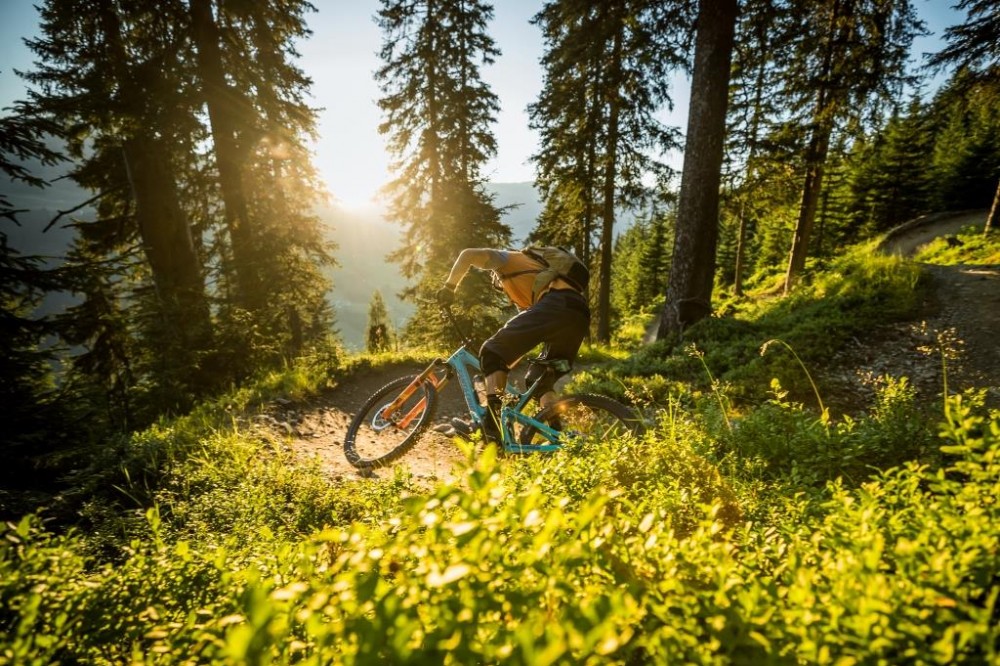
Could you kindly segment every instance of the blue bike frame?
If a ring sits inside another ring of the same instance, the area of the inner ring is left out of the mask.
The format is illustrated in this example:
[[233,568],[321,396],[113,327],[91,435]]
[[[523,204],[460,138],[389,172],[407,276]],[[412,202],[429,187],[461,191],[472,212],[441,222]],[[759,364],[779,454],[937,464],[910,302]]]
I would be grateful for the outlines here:
[[[522,410],[531,398],[541,378],[522,392],[508,380],[506,388],[508,394],[516,398],[516,402],[506,405],[502,408],[500,417],[504,449],[513,452],[550,452],[563,448],[558,442],[560,432],[543,423],[524,414]],[[454,375],[458,379],[464,399],[473,420],[481,426],[487,417],[487,410],[480,402],[474,386],[473,375],[481,373],[480,360],[463,345],[446,360],[438,362],[448,367],[448,376]],[[514,438],[513,427],[515,423],[532,427],[547,440],[549,444],[527,445],[518,443]],[[448,379],[439,377],[434,383],[438,390]]]

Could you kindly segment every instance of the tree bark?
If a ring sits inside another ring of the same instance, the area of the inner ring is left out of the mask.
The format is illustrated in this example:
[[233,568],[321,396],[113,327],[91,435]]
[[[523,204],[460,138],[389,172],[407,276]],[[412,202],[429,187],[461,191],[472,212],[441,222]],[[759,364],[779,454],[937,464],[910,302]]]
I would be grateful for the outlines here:
[[788,294],[804,268],[813,226],[815,222],[822,185],[832,128],[821,123],[815,128],[807,153],[807,170],[803,188],[803,193],[789,257],[783,293]]
[[152,271],[155,287],[167,327],[185,349],[205,349],[210,341],[211,330],[209,310],[204,294],[204,284],[200,264],[186,217],[180,206],[174,177],[164,148],[158,140],[150,137],[135,137],[125,141],[123,148],[129,178],[136,206],[136,214],[143,250]]
[[738,5],[736,0],[700,0],[686,143],[670,278],[657,334],[657,340],[678,338],[684,329],[710,314],[718,230],[719,192],[724,145],[730,69]]
[[1000,181],[998,185],[992,205],[984,227],[984,236],[989,235],[996,225],[996,217],[1000,208]]
[[614,74],[609,82],[609,88],[612,92],[607,129],[608,134],[604,170],[602,230],[601,236],[600,277],[598,299],[598,317],[596,337],[599,342],[605,343],[610,340],[610,300],[611,268],[613,249],[613,231],[615,220],[615,203],[617,156],[617,147],[619,136],[620,93],[618,72],[622,55],[622,26],[617,26],[612,49],[611,64]]
[[746,203],[744,199],[740,204],[738,235],[737,241],[734,271],[734,295],[738,297],[743,296],[743,279],[744,265],[746,249],[747,228]]
[[238,299],[242,306],[252,311],[259,308],[263,295],[254,257],[254,235],[249,216],[241,168],[242,152],[238,142],[240,110],[243,104],[238,95],[227,83],[221,55],[219,29],[213,14],[211,0],[191,0],[190,9],[197,55],[198,70],[202,85],[202,93],[209,117],[223,203],[225,223],[230,237]]
[[815,222],[831,136],[833,131],[833,117],[840,103],[839,95],[835,94],[831,79],[834,71],[835,43],[847,41],[845,35],[834,36],[835,32],[845,30],[838,27],[843,11],[849,12],[851,7],[843,8],[839,1],[835,1],[831,13],[825,53],[819,74],[820,86],[816,97],[817,101],[813,113],[810,141],[805,154],[806,172],[797,222],[790,251],[783,291],[788,295],[805,266],[813,226]]

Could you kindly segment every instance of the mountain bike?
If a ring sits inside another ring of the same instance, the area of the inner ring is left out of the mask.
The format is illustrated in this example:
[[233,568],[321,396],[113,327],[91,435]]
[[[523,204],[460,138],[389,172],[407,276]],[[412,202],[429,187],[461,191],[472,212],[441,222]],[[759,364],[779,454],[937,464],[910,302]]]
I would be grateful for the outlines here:
[[[396,461],[416,445],[434,418],[439,393],[453,378],[458,380],[472,427],[481,431],[486,419],[491,417],[476,385],[481,373],[478,357],[470,350],[476,348],[464,334],[449,307],[441,309],[463,342],[447,359],[437,358],[420,373],[401,377],[387,384],[373,394],[355,415],[348,428],[344,443],[345,455],[350,464],[363,471],[381,467]],[[499,419],[501,439],[497,444],[503,452],[515,454],[552,452],[585,439],[603,441],[629,433],[638,434],[642,429],[641,418],[631,408],[607,396],[592,394],[568,394],[530,416],[525,411],[546,376],[538,371],[538,378],[521,391],[509,378]],[[564,360],[533,358],[528,361],[541,366],[545,372],[566,371],[568,363]]]

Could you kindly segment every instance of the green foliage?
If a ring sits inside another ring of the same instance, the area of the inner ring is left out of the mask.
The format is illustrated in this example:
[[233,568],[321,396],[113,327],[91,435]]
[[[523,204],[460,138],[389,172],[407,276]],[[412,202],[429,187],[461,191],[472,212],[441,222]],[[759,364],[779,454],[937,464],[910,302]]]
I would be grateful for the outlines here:
[[674,220],[666,215],[657,213],[654,209],[649,220],[639,219],[617,238],[611,273],[612,305],[618,317],[660,305],[666,290],[670,267]]
[[964,264],[977,265],[988,265],[1000,263],[1000,234],[994,233],[985,236],[980,228],[968,227],[953,235],[938,238],[920,247],[914,258],[917,262],[944,265]]
[[[577,390],[603,392],[620,398],[628,394],[644,395],[654,403],[662,403],[680,381],[701,389],[706,388],[711,376],[732,387],[734,397],[742,401],[758,402],[766,398],[771,380],[776,377],[795,400],[816,405],[816,383],[809,373],[822,367],[845,341],[877,325],[906,317],[916,306],[917,267],[902,260],[872,252],[871,245],[863,245],[837,259],[823,272],[816,271],[812,283],[783,298],[734,299],[720,303],[720,313],[691,327],[679,344],[659,343],[643,347],[621,363],[577,378]],[[766,341],[780,339],[785,349],[761,353]],[[689,344],[702,353],[704,364],[686,353]]]
[[947,407],[941,465],[908,463],[849,485],[800,474],[754,476],[753,464],[735,465],[732,452],[715,465],[713,448],[768,440],[779,432],[800,443],[771,458],[786,457],[804,471],[825,455],[807,447],[828,437],[898,444],[914,430],[905,384],[887,385],[869,422],[831,434],[793,404],[776,403],[729,429],[675,402],[649,435],[540,457],[500,462],[491,447],[469,463],[462,480],[414,495],[403,479],[328,485],[307,468],[294,469],[243,434],[207,436],[196,455],[179,459],[156,500],[129,529],[113,564],[87,555],[87,538],[78,533],[55,536],[30,517],[4,528],[0,544],[0,653],[7,662],[89,661],[167,663],[193,658],[202,663],[581,663],[822,663],[845,659],[857,662],[987,663],[996,658],[998,581],[1000,418],[983,416],[978,399],[958,396]]
[[936,179],[927,156],[934,153],[935,134],[930,116],[919,102],[914,98],[905,115],[894,115],[869,144],[863,140],[856,143],[848,160],[852,168],[848,178],[849,198],[846,214],[846,237],[870,237],[932,210]]
[[855,486],[876,469],[885,469],[899,461],[920,459],[932,454],[934,441],[931,425],[916,404],[915,394],[905,379],[882,378],[871,414],[858,420],[849,417],[833,422],[828,418],[813,416],[801,406],[787,401],[787,395],[775,380],[772,399],[736,422],[733,429],[720,438],[721,452],[729,454],[741,465],[754,468],[756,474],[775,479],[792,479],[804,485],[821,485],[830,480],[841,478]]
[[395,345],[395,336],[384,300],[380,292],[376,290],[369,305],[368,320],[366,331],[366,348],[369,353],[378,353],[392,350]]

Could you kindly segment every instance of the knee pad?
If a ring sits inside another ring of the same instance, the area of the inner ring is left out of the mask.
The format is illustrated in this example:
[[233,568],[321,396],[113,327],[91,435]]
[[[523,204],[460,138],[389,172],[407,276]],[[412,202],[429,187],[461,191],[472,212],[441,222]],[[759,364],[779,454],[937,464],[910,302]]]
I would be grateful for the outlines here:
[[496,353],[492,351],[484,346],[480,352],[480,364],[483,375],[486,376],[498,371],[508,371],[509,369],[504,359]]

